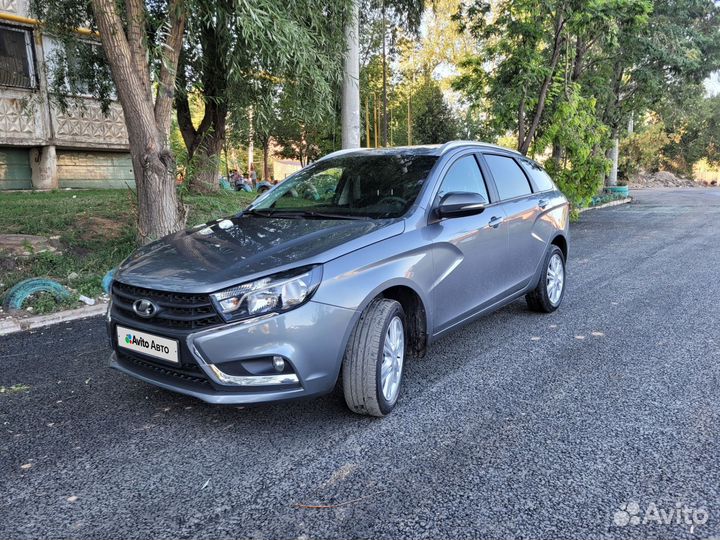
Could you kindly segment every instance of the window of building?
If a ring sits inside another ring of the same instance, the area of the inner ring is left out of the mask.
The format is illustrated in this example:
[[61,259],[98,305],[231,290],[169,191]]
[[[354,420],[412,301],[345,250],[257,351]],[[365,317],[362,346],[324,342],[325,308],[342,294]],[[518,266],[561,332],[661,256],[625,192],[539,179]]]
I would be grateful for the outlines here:
[[51,39],[47,39],[44,43],[45,55],[48,77],[49,92],[65,96],[98,98],[102,101],[115,100],[116,96],[110,71],[99,42],[87,39],[76,39],[64,44]]
[[20,28],[5,26],[0,26],[0,85],[24,88],[32,88],[36,87],[32,50],[32,35],[30,31]]

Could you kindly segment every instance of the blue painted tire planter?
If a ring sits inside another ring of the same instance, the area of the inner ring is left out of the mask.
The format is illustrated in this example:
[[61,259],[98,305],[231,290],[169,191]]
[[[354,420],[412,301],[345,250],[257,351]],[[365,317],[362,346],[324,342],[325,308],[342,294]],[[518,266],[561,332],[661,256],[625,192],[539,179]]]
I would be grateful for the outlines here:
[[110,294],[111,289],[114,276],[115,272],[116,272],[116,268],[109,270],[103,278],[102,283],[102,287],[106,294]]
[[3,303],[3,307],[6,311],[22,309],[23,305],[29,297],[35,294],[43,292],[53,294],[57,302],[69,299],[71,295],[69,291],[59,283],[55,281],[43,278],[31,278],[18,283],[9,290],[5,296]]
[[612,193],[622,195],[626,197],[629,195],[629,188],[626,184],[625,186],[609,186],[605,188],[608,193]]

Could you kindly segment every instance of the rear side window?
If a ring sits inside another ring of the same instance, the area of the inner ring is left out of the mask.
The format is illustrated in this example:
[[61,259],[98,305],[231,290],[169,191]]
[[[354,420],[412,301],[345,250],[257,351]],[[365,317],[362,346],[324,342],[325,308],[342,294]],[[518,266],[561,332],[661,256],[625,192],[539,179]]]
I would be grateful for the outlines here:
[[549,175],[537,164],[528,160],[523,160],[523,162],[526,166],[529,173],[536,186],[538,191],[546,191],[555,189],[555,185]]
[[498,155],[486,154],[485,158],[495,181],[501,201],[525,195],[531,194],[532,190],[526,176],[514,159],[507,157]]
[[441,197],[450,192],[465,192],[478,193],[489,203],[489,199],[485,183],[475,157],[472,154],[461,158],[453,163],[444,178],[437,196]]

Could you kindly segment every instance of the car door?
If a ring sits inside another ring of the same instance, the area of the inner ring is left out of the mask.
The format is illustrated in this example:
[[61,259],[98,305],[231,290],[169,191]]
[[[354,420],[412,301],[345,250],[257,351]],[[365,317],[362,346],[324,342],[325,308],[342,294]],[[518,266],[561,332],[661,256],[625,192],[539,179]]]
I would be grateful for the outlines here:
[[502,208],[492,199],[475,155],[471,153],[460,156],[451,163],[442,180],[435,198],[435,206],[445,194],[453,192],[470,192],[480,194],[489,204],[481,214],[443,219],[432,218],[426,230],[433,244],[433,259],[437,276],[433,292],[435,332],[441,332],[468,317],[493,301],[503,290],[508,253],[508,236]]
[[541,212],[539,196],[533,192],[529,179],[517,161],[511,156],[487,152],[482,154],[482,158],[497,189],[500,204],[506,214],[505,223],[509,239],[508,292],[512,292],[525,286],[534,274],[539,260],[545,247],[545,241],[534,233],[534,226]]

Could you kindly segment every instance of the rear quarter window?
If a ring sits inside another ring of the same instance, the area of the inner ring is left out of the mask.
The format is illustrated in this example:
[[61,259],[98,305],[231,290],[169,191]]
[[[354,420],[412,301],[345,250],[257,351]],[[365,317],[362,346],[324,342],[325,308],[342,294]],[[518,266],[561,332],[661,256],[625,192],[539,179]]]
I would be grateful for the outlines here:
[[545,170],[540,167],[537,163],[527,160],[522,160],[536,187],[537,187],[537,191],[547,191],[555,189],[555,184]]

